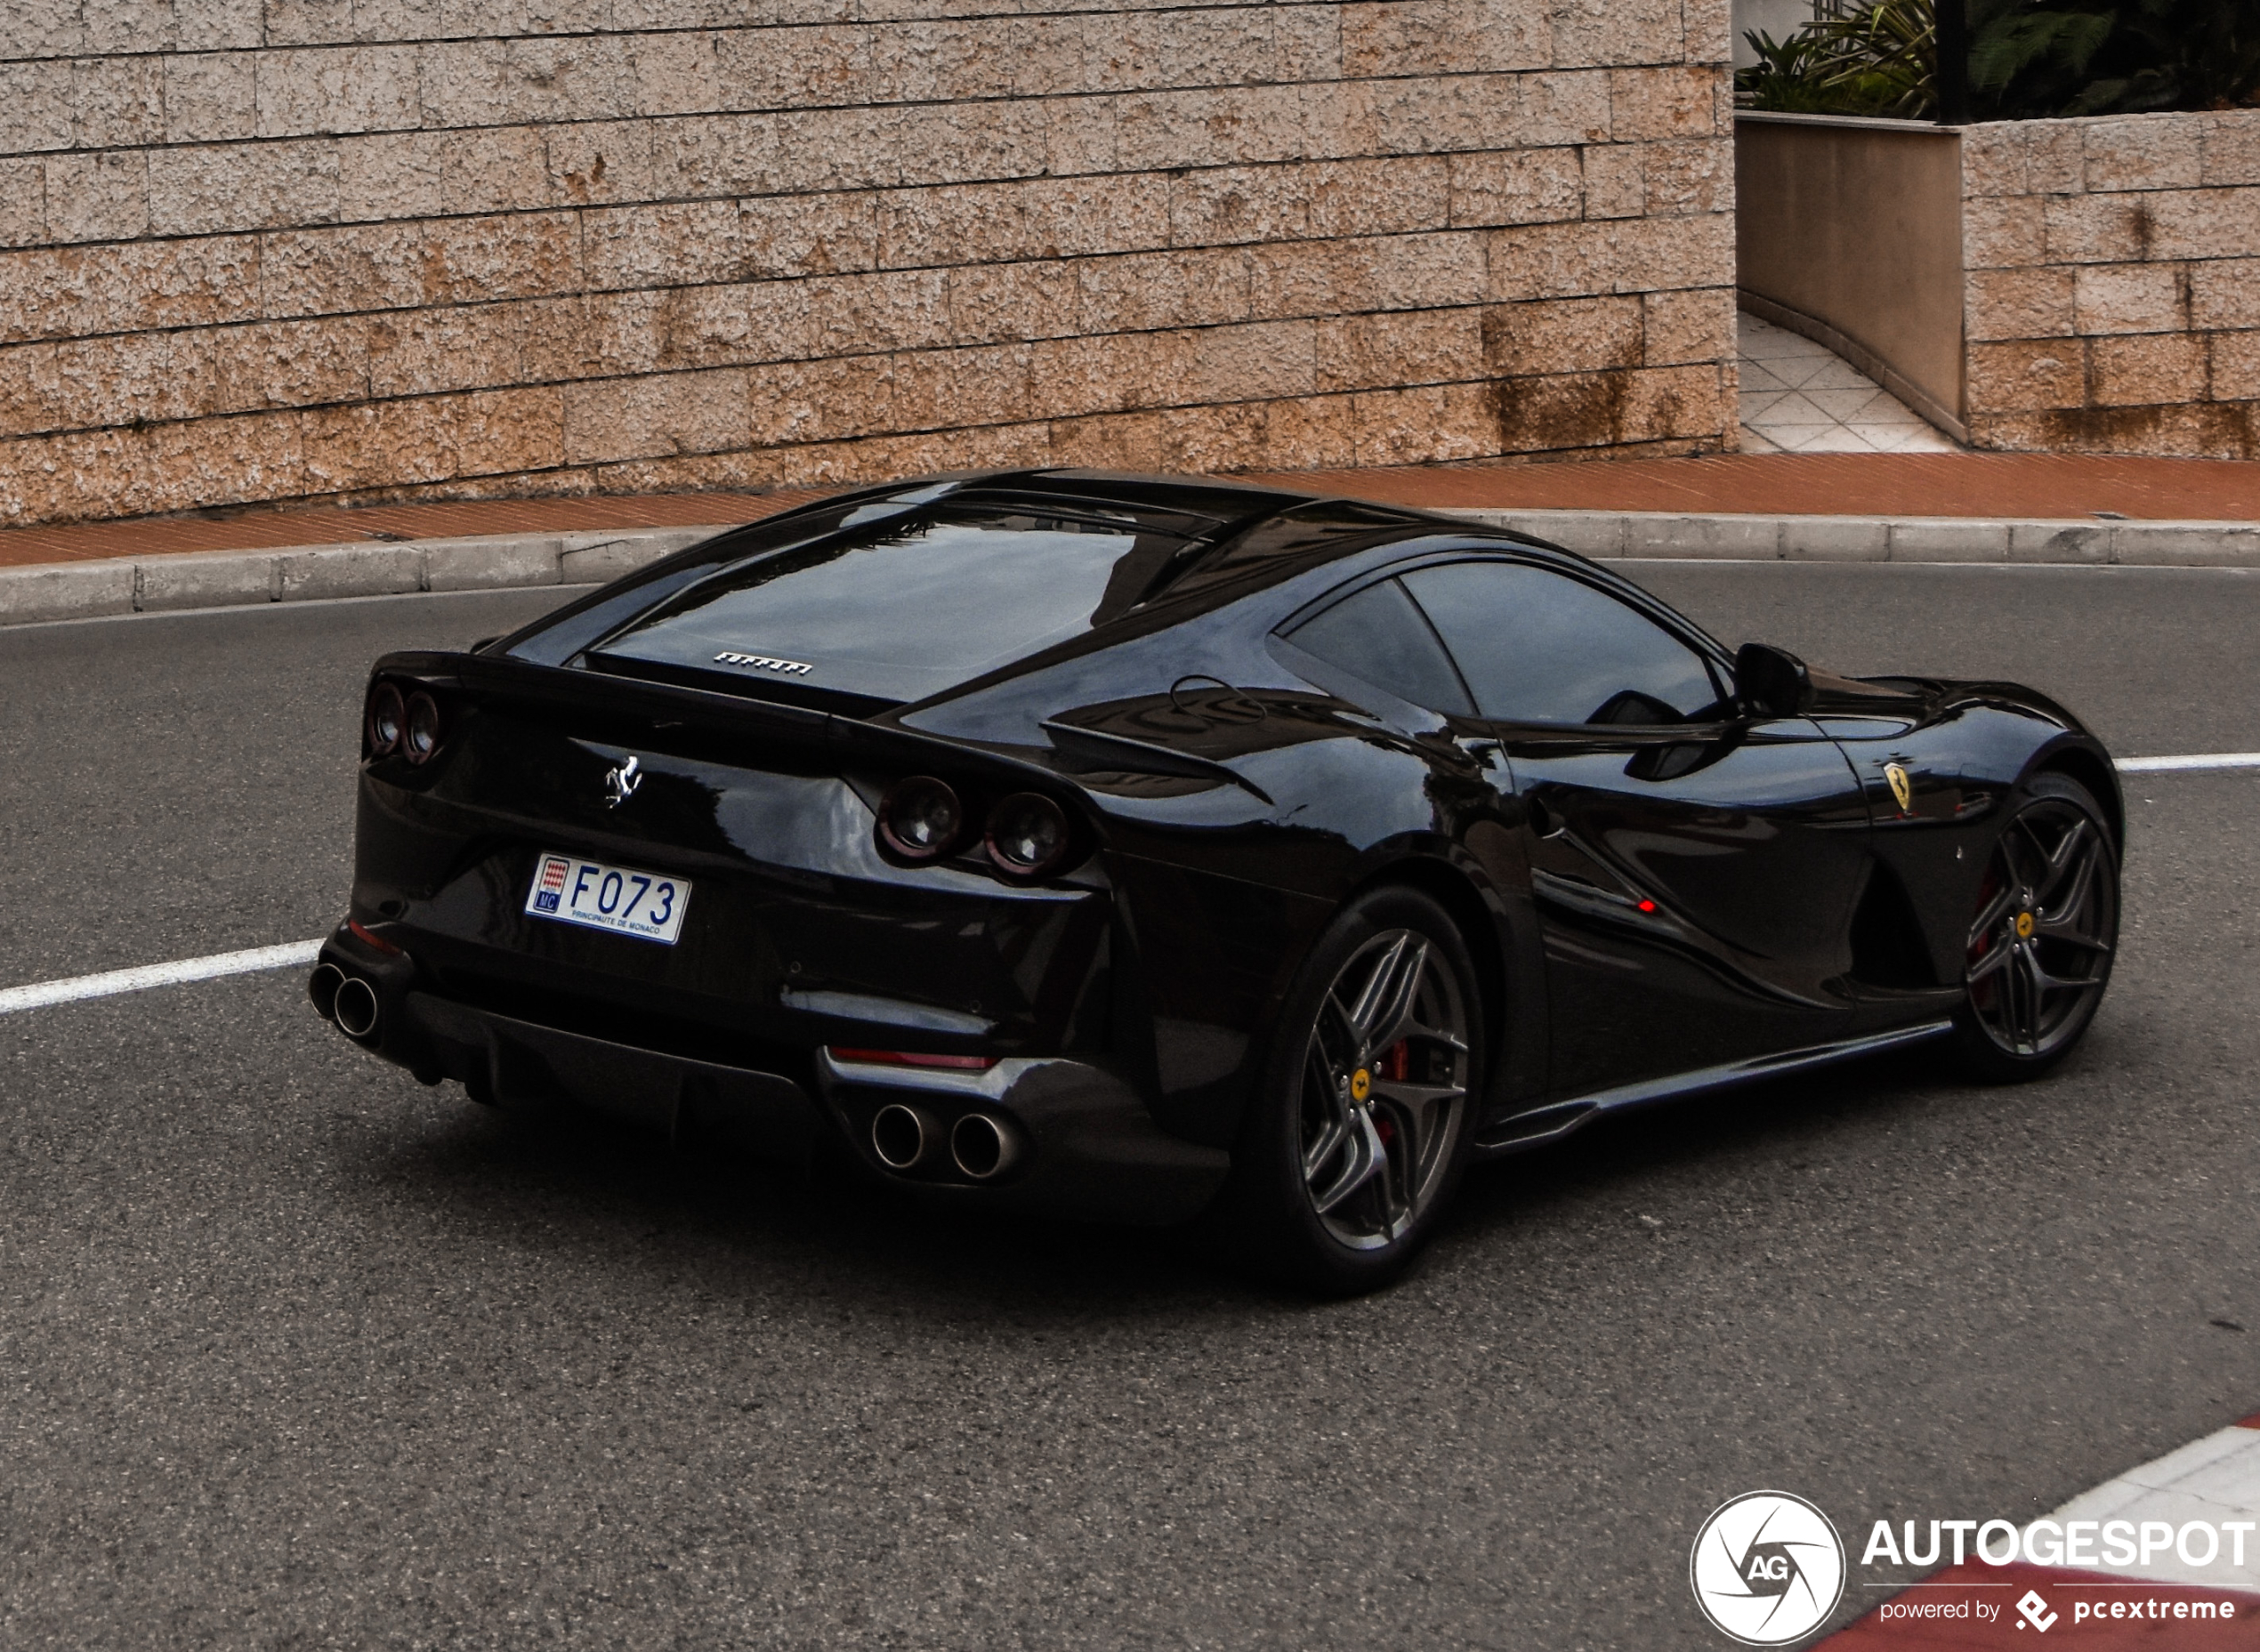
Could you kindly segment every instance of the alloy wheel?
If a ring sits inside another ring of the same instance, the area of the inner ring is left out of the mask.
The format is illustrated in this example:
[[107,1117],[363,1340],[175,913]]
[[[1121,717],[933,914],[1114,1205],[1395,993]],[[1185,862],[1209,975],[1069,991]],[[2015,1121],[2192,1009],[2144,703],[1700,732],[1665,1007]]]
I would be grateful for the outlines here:
[[1430,940],[1412,930],[1395,928],[1368,940],[1339,970],[1323,998],[1304,1055],[1300,1092],[1299,1141],[1304,1189],[1321,1224],[1335,1239],[1354,1250],[1380,1250],[1406,1231],[1433,1201],[1442,1184],[1468,1098],[1469,1055],[1467,1006],[1455,973]]
[[1965,980],[1972,1014],[1990,1042],[2005,1053],[2025,1060],[2049,1056],[2078,1036],[2106,985],[2118,931],[2117,868],[2106,834],[2089,813],[2062,797],[2043,796],[2024,807],[1999,837],[1981,888],[1979,910],[1967,935]]

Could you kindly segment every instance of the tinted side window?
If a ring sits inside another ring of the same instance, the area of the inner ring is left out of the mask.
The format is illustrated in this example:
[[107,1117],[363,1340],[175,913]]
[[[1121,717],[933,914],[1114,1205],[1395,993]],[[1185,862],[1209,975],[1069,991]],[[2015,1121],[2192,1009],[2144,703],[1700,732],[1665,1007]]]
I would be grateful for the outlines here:
[[1466,693],[1436,636],[1397,581],[1384,579],[1331,606],[1289,633],[1289,640],[1297,647],[1411,703],[1441,712],[1466,714],[1472,711]]
[[1465,562],[1425,568],[1403,578],[1445,641],[1484,715],[1526,722],[1659,724],[1725,716],[1707,664],[1694,650],[1625,603],[1578,580],[1541,568],[1504,562]]

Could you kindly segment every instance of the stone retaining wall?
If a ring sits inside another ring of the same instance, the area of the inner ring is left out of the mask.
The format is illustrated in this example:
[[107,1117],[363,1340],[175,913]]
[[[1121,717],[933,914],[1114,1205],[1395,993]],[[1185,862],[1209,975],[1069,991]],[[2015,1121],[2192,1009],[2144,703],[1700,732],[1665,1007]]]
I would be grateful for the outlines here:
[[1967,423],[1976,445],[1995,448],[2260,458],[2260,109],[1980,125],[1963,133]]
[[1732,443],[1733,246],[1726,0],[1426,0],[1042,12],[1038,1],[738,0],[9,0],[1,16],[0,521],[20,524],[279,498],[755,486],[1024,462],[1223,470],[1369,464],[1570,450],[1701,450]]

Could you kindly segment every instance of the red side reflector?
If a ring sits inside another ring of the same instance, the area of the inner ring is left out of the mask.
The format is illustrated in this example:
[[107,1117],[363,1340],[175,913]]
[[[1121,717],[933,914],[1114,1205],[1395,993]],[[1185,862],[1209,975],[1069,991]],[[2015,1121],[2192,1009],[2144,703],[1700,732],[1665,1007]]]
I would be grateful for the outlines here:
[[1658,909],[1657,905],[1652,899],[1644,898],[1636,902],[1638,911],[1646,914],[1654,914]]
[[347,927],[352,935],[381,953],[390,955],[399,955],[403,952],[400,947],[375,934],[357,922],[349,920]]
[[985,1071],[997,1065],[999,1058],[989,1056],[973,1056],[862,1049],[827,1046],[827,1052],[836,1061],[975,1071]]

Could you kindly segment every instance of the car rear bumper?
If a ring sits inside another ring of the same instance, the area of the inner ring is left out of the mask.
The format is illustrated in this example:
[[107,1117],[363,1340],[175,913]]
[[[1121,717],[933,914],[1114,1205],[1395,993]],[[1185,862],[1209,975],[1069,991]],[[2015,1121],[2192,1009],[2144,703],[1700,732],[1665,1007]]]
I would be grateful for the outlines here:
[[[818,1052],[818,1084],[835,1125],[863,1158],[894,1181],[911,1182],[938,1197],[1108,1221],[1164,1223],[1190,1220],[1220,1190],[1231,1162],[1225,1150],[1189,1141],[1161,1130],[1135,1091],[1123,1078],[1093,1063],[1061,1058],[1011,1058],[980,1074],[836,1060],[829,1052]],[[932,1145],[918,1164],[901,1171],[880,1162],[875,1143],[876,1116],[885,1108],[906,1108],[931,1120]],[[992,1119],[1021,1156],[985,1180],[968,1173],[956,1151],[962,1124]]]
[[[430,1084],[452,1077],[478,1098],[518,1112],[579,1106],[683,1138],[717,1140],[768,1161],[804,1164],[824,1133],[835,1135],[879,1175],[932,1197],[1060,1216],[1149,1224],[1190,1220],[1215,1197],[1230,1165],[1227,1153],[1164,1132],[1132,1085],[1095,1063],[1059,1058],[1010,1058],[979,1074],[835,1060],[821,1050],[808,1051],[803,1070],[764,1071],[639,1046],[508,1015],[438,994],[405,953],[385,954],[343,930],[324,945],[308,988],[319,1009],[345,1033],[338,995],[344,981],[366,987],[375,1005],[374,1026],[351,1039]],[[907,1108],[931,1135],[929,1146],[908,1164],[890,1164],[874,1146],[874,1123],[887,1108]],[[1005,1149],[993,1173],[968,1174],[949,1146],[967,1119],[992,1122]]]

